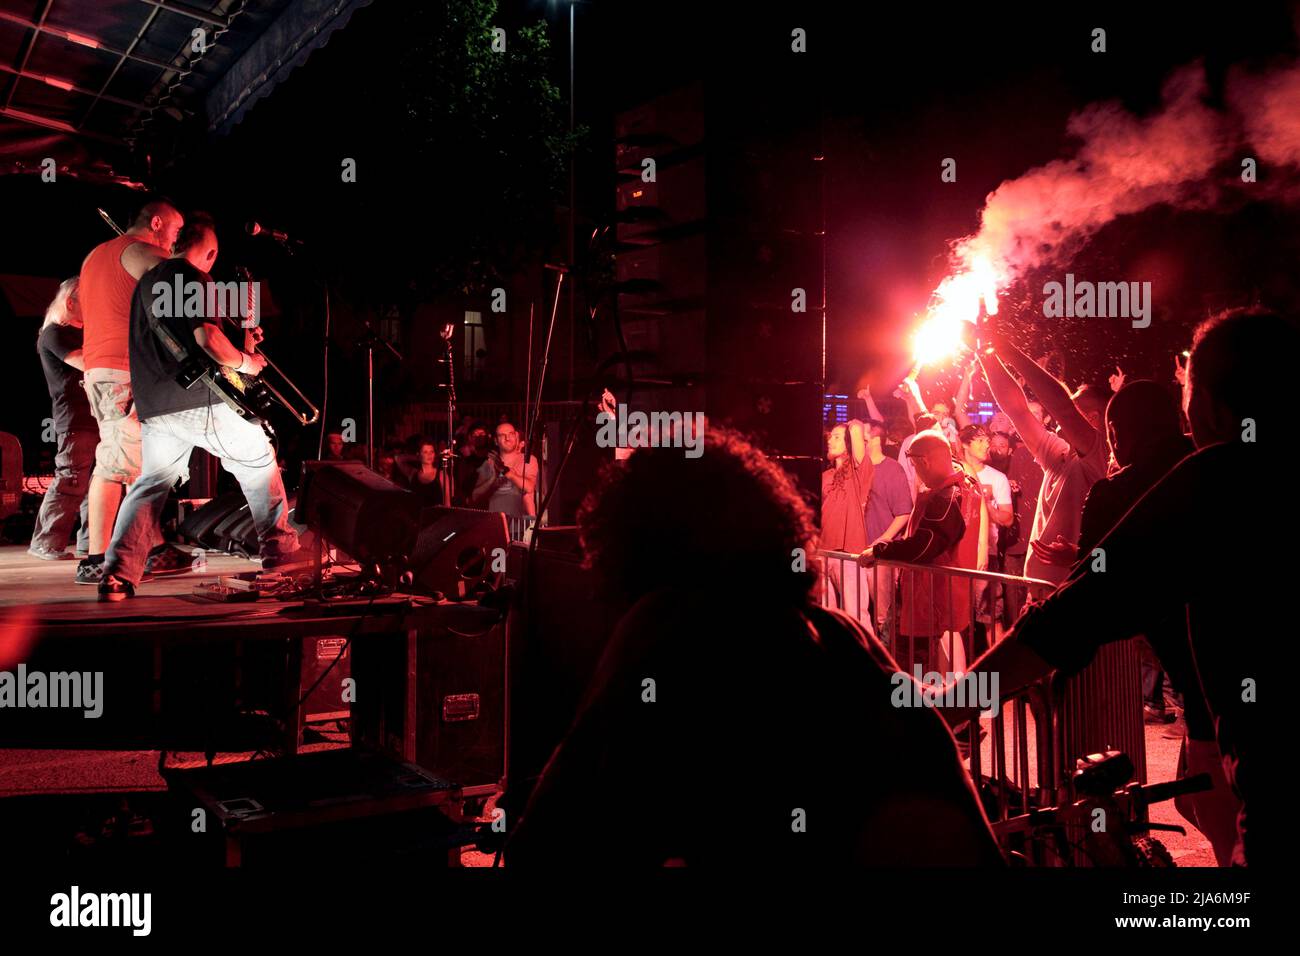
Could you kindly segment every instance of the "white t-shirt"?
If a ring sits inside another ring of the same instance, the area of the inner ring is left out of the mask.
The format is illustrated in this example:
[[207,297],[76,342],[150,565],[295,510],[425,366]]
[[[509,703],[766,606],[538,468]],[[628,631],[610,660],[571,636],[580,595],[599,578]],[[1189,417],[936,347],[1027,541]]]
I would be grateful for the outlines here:
[[1070,570],[1069,566],[1049,565],[1035,557],[1032,544],[1035,540],[1051,545],[1059,534],[1067,543],[1078,546],[1082,509],[1091,487],[1106,474],[1107,442],[1099,435],[1093,448],[1085,458],[1075,454],[1070,444],[1054,432],[1046,432],[1037,448],[1027,444],[1036,462],[1045,470],[1030,540],[1030,549],[1026,557],[1025,575],[1058,583],[1064,581]]
[[904,438],[900,445],[897,460],[903,469],[908,480],[912,499],[915,504],[918,492],[918,479],[913,462],[907,455],[912,443],[917,436],[913,434]]
[[[1012,496],[1009,481],[1004,473],[986,463],[975,475],[981,486],[991,487],[994,506],[998,508],[1012,508]],[[992,521],[990,515],[990,544],[995,547],[998,537],[998,525]]]

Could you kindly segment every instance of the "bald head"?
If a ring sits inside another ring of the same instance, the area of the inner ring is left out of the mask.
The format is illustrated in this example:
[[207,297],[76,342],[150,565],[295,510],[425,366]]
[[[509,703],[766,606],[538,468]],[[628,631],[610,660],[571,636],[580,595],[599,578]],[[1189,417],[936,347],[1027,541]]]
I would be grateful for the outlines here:
[[921,481],[932,488],[953,472],[951,446],[943,435],[937,432],[923,432],[913,440],[907,452]]
[[169,201],[157,199],[146,203],[136,215],[128,232],[132,236],[148,241],[170,255],[184,222],[184,217]]

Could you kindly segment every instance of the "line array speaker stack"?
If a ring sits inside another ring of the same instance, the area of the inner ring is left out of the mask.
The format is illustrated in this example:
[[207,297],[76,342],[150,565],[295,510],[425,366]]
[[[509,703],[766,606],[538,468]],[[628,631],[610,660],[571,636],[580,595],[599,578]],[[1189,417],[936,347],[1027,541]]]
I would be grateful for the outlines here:
[[[807,496],[819,494],[825,382],[825,225],[820,93],[814,58],[762,48],[751,69],[733,60],[721,65],[702,81],[622,112],[616,119],[618,308],[637,380],[667,383],[637,391],[632,408],[707,412],[711,422],[728,424],[745,432],[795,477]],[[651,160],[655,179],[646,181]]]

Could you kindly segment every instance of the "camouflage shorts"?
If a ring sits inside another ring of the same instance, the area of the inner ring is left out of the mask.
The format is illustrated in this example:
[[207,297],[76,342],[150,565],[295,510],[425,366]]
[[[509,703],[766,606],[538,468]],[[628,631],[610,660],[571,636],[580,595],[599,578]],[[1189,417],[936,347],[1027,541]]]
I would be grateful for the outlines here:
[[129,484],[139,477],[141,470],[141,430],[134,404],[129,371],[99,368],[86,370],[85,386],[92,413],[98,424],[99,440],[96,449],[93,476],[106,481]]

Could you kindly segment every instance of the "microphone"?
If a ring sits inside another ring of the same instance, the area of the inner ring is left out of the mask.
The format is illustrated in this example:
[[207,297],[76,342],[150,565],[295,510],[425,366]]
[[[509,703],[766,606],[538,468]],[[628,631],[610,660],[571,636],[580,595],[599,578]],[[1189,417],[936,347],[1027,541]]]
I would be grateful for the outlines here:
[[265,235],[279,242],[285,243],[298,240],[293,240],[284,232],[266,227],[255,221],[251,221],[246,224],[246,231],[251,236]]
[[563,274],[567,274],[570,270],[567,264],[545,263],[543,269],[557,272]]

